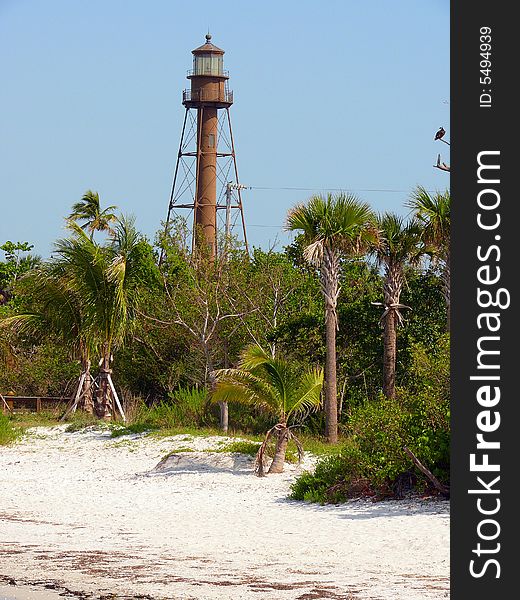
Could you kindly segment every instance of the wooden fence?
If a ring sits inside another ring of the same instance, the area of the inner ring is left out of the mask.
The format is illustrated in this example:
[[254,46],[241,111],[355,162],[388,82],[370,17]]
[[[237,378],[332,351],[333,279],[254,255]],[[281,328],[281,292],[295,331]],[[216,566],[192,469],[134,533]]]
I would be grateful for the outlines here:
[[69,403],[73,399],[70,397],[60,397],[38,396],[4,396],[0,393],[0,405],[5,413],[23,409],[39,412],[47,408],[52,408],[61,403]]

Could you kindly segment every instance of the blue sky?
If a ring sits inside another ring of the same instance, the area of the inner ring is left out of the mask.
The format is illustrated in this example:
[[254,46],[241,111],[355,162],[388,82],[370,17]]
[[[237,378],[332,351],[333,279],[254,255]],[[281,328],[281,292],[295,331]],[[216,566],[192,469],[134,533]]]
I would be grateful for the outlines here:
[[226,51],[224,58],[235,100],[231,113],[241,183],[258,188],[310,188],[306,190],[246,190],[243,196],[249,240],[254,245],[286,244],[290,238],[281,228],[287,211],[293,204],[329,187],[353,190],[377,211],[408,212],[403,203],[417,184],[439,191],[449,186],[449,175],[432,167],[439,152],[449,164],[449,146],[432,140],[441,124],[449,132],[449,0],[323,0],[247,1],[115,0],[0,0],[0,53],[2,60],[0,103],[0,241],[30,241],[40,255],[47,256],[55,239],[64,235],[64,218],[87,189],[98,190],[103,204],[116,204],[123,212],[135,214],[139,229],[151,239],[166,214],[184,112],[180,93],[190,85],[185,76],[192,63],[191,50],[202,44],[209,27],[215,44]]

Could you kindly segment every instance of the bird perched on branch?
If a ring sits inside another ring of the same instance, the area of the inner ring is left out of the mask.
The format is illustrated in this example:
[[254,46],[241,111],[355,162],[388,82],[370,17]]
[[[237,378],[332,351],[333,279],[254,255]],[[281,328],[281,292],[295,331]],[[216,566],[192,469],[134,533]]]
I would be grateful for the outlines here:
[[445,134],[446,133],[443,127],[441,126],[439,130],[436,132],[434,140],[437,140],[442,138]]

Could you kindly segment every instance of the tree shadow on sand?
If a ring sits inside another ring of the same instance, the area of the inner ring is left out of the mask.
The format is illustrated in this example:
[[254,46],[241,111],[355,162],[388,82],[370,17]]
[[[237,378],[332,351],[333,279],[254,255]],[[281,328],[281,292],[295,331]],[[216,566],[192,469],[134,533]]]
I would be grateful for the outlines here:
[[438,516],[448,519],[450,518],[450,505],[448,500],[426,499],[418,499],[390,500],[375,502],[369,499],[349,500],[343,504],[323,505],[294,500],[287,498],[280,498],[275,502],[297,505],[306,509],[310,512],[318,512],[322,514],[333,514],[340,518],[350,520],[361,520],[394,517],[412,517],[420,515]]

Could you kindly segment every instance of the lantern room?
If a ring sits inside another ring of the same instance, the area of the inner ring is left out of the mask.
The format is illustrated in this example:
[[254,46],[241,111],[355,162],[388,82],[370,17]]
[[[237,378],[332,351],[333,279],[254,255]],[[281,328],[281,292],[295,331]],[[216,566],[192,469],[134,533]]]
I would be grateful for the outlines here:
[[228,108],[233,102],[233,94],[227,86],[229,73],[224,70],[223,57],[224,51],[211,43],[211,36],[208,32],[205,44],[192,51],[193,57],[193,69],[188,71],[187,78],[192,81],[190,89],[183,92],[183,103],[186,107],[193,108],[200,107],[201,103],[207,105],[212,105],[216,108]]
[[224,72],[223,65],[223,57],[224,51],[211,43],[211,36],[208,32],[206,36],[206,43],[192,51],[193,55],[193,69],[190,74],[193,76],[208,76],[227,77],[227,73]]

